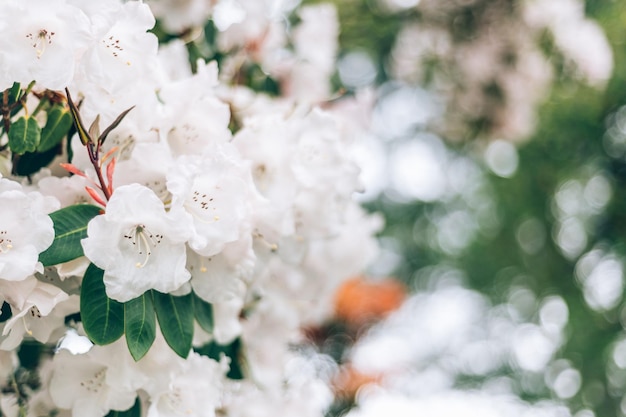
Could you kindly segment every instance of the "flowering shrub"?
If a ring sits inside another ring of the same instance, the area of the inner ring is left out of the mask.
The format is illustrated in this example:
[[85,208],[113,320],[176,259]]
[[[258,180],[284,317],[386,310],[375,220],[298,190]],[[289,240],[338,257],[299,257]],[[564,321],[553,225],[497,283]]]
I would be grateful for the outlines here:
[[[296,349],[302,325],[319,323],[331,309],[333,292],[343,280],[361,272],[378,251],[373,235],[381,226],[378,217],[366,215],[350,196],[360,188],[358,167],[350,157],[356,130],[328,100],[336,46],[337,24],[332,6],[307,6],[297,12],[269,1],[220,2],[43,0],[12,1],[0,4],[0,79],[2,126],[0,162],[0,296],[2,300],[0,355],[2,416],[173,416],[320,415],[330,400],[330,390],[314,369],[306,369]],[[287,14],[297,17],[295,26],[286,32]]]

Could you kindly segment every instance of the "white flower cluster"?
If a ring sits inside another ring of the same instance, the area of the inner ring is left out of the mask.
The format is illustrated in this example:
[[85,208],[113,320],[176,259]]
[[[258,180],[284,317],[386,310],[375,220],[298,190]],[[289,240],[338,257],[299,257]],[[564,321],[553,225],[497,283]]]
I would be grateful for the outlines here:
[[[3,176],[0,180],[0,299],[13,315],[1,324],[0,349],[13,353],[0,359],[1,387],[17,367],[15,351],[27,339],[59,347],[54,355],[41,358],[39,387],[26,393],[5,389],[0,406],[3,415],[98,417],[142,403],[142,415],[150,417],[184,415],[202,416],[321,415],[331,398],[328,387],[313,373],[297,376],[288,365],[298,356],[290,347],[299,341],[302,324],[319,322],[327,314],[333,291],[345,279],[362,271],[378,252],[373,234],[381,227],[380,218],[366,214],[351,198],[359,188],[359,169],[349,156],[355,132],[329,104],[323,110],[316,105],[327,98],[336,47],[337,24],[333,8],[313,5],[300,10],[301,22],[293,34],[295,50],[282,59],[273,55],[277,44],[287,45],[284,23],[278,17],[290,7],[269,8],[268,1],[164,1],[11,0],[0,3],[0,87],[6,99],[15,82],[32,89],[19,114],[30,115],[53,91],[67,107],[64,88],[71,93],[93,139],[127,109],[134,107],[98,145],[82,141],[81,126],[52,164],[27,178],[15,174],[18,158],[10,154],[6,134],[0,140]],[[194,347],[213,341],[214,346],[240,346],[235,359],[223,353],[217,361],[192,350],[185,360],[171,351],[158,329],[155,343],[141,360],[135,362],[122,339],[102,347],[88,343],[76,316],[90,300],[80,299],[81,282],[90,263],[103,270],[106,293],[113,301],[128,302],[151,290],[178,296],[193,293],[213,307],[214,329],[211,335],[195,326]],[[218,42],[227,53],[233,44],[246,46],[226,59],[219,78],[216,62],[197,61],[197,72],[191,73],[184,43],[177,39],[161,48],[150,30],[156,23],[149,4],[162,16],[164,27],[171,31],[191,31],[212,16],[220,30]],[[102,213],[90,220],[81,246],[85,256],[44,268],[39,257],[56,239],[50,212],[84,203],[102,207]],[[241,53],[260,54],[284,86],[284,97],[273,98],[236,85],[236,58]],[[70,176],[57,168],[58,162],[67,162],[71,154]],[[35,116],[40,126],[47,124],[43,112]],[[239,367],[239,380],[228,378]],[[89,152],[98,152],[100,167]],[[316,21],[333,29],[326,32]]]

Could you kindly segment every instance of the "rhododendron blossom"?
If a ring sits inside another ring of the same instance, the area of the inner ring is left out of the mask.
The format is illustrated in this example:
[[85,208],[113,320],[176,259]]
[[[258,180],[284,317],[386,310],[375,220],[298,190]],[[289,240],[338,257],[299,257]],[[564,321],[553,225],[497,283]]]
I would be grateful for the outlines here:
[[178,289],[189,280],[191,274],[185,269],[186,257],[185,243],[190,235],[189,221],[182,211],[173,210],[166,212],[160,199],[148,188],[135,184],[118,187],[108,203],[105,215],[95,217],[89,224],[88,237],[82,241],[85,254],[90,260],[105,271],[104,280],[109,297],[122,302],[135,298],[151,288],[166,293]]
[[52,220],[46,215],[58,207],[58,203],[54,198],[42,196],[39,192],[24,192],[19,184],[7,179],[0,179],[0,207],[2,207],[2,215],[0,219],[0,279],[12,281],[24,280],[36,271],[41,269],[38,259],[38,255],[51,245],[54,237]]

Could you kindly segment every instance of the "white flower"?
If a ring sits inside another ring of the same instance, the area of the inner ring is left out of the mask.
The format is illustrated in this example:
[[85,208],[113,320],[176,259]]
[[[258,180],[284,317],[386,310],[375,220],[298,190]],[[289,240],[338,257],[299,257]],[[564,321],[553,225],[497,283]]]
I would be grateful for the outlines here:
[[324,100],[328,98],[330,91],[330,77],[334,70],[335,59],[338,47],[337,43],[339,31],[339,26],[335,7],[330,4],[318,4],[301,7],[298,14],[303,21],[294,29],[293,40],[298,60],[292,68],[287,88],[290,94],[300,100],[311,102]]
[[215,416],[215,409],[220,405],[223,376],[225,372],[225,367],[213,360],[192,352],[186,360],[181,362],[179,368],[170,372],[170,380],[168,386],[159,392],[151,393],[151,405],[148,411],[147,417],[171,417],[186,416],[211,417]]
[[167,205],[171,200],[171,196],[166,186],[166,174],[173,163],[173,159],[171,154],[166,146],[160,143],[145,143],[141,142],[133,145],[132,155],[129,159],[118,161],[113,179],[113,183],[118,186],[136,183],[143,185],[149,188]]
[[89,28],[89,21],[81,10],[61,0],[30,0],[28,1],[6,1],[0,7],[0,25],[3,35],[0,39],[0,50],[6,55],[0,62],[0,89],[9,88],[13,81],[27,84],[35,79],[40,86],[51,89],[61,90],[69,84],[74,74],[75,64],[78,56],[86,47]]
[[193,220],[193,235],[189,242],[189,246],[200,255],[211,256],[220,252],[226,243],[233,242],[243,237],[246,232],[250,233],[251,200],[254,201],[254,188],[248,166],[239,156],[234,148],[227,145],[214,148],[202,156],[181,156],[167,177],[167,186],[173,196],[172,207],[182,207]]
[[[53,358],[52,375],[48,387],[51,399],[55,405],[63,409],[72,409],[72,416],[91,417],[103,417],[111,410],[127,410],[132,406],[136,398],[136,390],[142,381],[142,376],[134,369],[132,360],[123,339],[110,345],[94,347],[86,353],[74,355],[69,350],[63,349],[59,350]],[[126,380],[120,380],[118,374],[121,370],[125,371]]]
[[229,107],[215,96],[214,90],[218,84],[218,70],[215,61],[205,64],[199,61],[196,75],[168,83],[160,90],[159,97],[164,102],[163,110],[165,114],[161,129],[167,134],[167,142],[174,157],[186,154],[202,154],[205,149],[214,144],[223,144],[228,142],[232,136],[229,129],[230,115]]
[[0,179],[0,211],[2,215],[0,219],[0,279],[11,281],[24,280],[35,272],[43,269],[38,260],[38,255],[52,244],[54,237],[53,222],[47,214],[58,208],[58,201],[51,197],[45,197],[37,192],[25,193],[19,184],[6,179]]
[[226,345],[234,341],[242,332],[242,326],[240,318],[244,304],[243,299],[234,297],[213,303],[213,309],[214,323],[213,336],[217,344]]
[[[147,32],[156,22],[148,5],[141,2],[134,2],[117,3],[115,7],[104,7],[89,11],[89,16],[94,28],[93,44],[85,53],[80,63],[81,74],[89,82],[110,93],[121,93],[130,86],[138,84],[146,84],[153,75],[153,69],[157,64],[158,41],[155,35]],[[137,84],[138,79],[143,81]]]
[[18,304],[11,303],[15,297],[9,298],[13,315],[5,324],[2,333],[3,338],[0,344],[0,349],[7,350],[15,349],[22,341],[26,334],[43,343],[51,341],[53,334],[64,327],[64,319],[68,315],[79,311],[79,297],[75,295],[70,296],[56,286],[42,282],[30,276],[27,280],[19,282],[19,286],[13,288],[23,290],[20,298],[22,302]]
[[301,108],[292,114],[282,118],[277,115],[261,115],[247,120],[246,125],[234,136],[234,142],[244,157],[251,160],[254,181],[260,193],[269,200],[281,216],[281,224],[276,226],[284,234],[289,234],[295,229],[296,234],[302,237],[326,237],[335,233],[344,209],[352,193],[358,189],[358,167],[350,159],[349,149],[336,121],[331,114],[318,109],[302,114]]
[[176,290],[189,280],[190,274],[185,268],[186,259],[185,244],[191,234],[188,218],[183,212],[173,209],[166,213],[163,203],[152,190],[137,184],[132,184],[118,187],[107,205],[106,213],[91,220],[88,225],[88,237],[81,241],[86,256],[97,266],[105,271],[104,280],[108,297],[125,302],[137,297],[151,288],[166,293]]
[[196,294],[201,298],[210,303],[224,300],[234,297],[241,297],[245,295],[246,287],[245,283],[251,278],[254,268],[256,259],[251,242],[252,238],[250,237],[228,244],[220,254],[209,257],[204,257],[191,251],[188,254],[187,267],[192,276],[191,284]]

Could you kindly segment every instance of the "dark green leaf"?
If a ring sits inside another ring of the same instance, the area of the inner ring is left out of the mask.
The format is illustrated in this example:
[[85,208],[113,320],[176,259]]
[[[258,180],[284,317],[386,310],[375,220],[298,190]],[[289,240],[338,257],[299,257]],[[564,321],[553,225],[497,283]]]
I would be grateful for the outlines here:
[[8,103],[10,104],[14,103],[19,99],[21,92],[21,88],[20,83],[14,82],[9,92],[9,99]]
[[112,410],[104,417],[141,417],[141,403],[138,397],[133,405],[129,410],[121,411]]
[[8,134],[9,144],[12,151],[17,154],[22,154],[26,152],[34,152],[36,149],[40,141],[41,129],[35,119],[31,117],[20,117],[18,120],[12,123]]
[[39,171],[40,169],[49,165],[59,153],[55,147],[44,152],[27,152],[13,159],[13,172],[15,175],[26,176],[31,175]]
[[139,297],[124,303],[124,330],[128,347],[131,354],[136,361],[140,360],[148,351],[155,339],[156,335],[156,320],[153,302],[151,294],[148,292]]
[[44,357],[43,353],[45,349],[44,344],[34,340],[25,339],[16,350],[19,362],[21,368],[27,369],[32,371],[36,371]]
[[107,297],[103,280],[104,271],[98,268],[94,265],[90,264],[83,279],[80,300],[80,308],[84,329],[90,339],[96,344],[101,345],[105,345],[113,342],[121,337],[124,331],[124,305]]
[[186,358],[192,346],[194,317],[193,310],[192,294],[180,297],[173,296],[169,294],[164,294],[156,291],[152,291],[154,298],[154,304],[161,331],[168,345],[181,357]]
[[244,378],[243,372],[241,352],[242,349],[241,340],[238,338],[228,345],[220,345],[214,342],[208,343],[199,348],[194,348],[194,351],[199,354],[213,359],[219,361],[223,355],[230,358],[230,368],[227,377],[236,380],[240,380]]
[[4,301],[1,307],[0,314],[0,323],[2,323],[8,320],[12,317],[12,310],[10,304],[5,301]]
[[83,204],[70,206],[49,214],[54,224],[55,236],[53,243],[48,249],[39,255],[39,260],[46,266],[54,265],[75,259],[83,255],[83,250],[80,241],[87,236],[87,223],[94,217],[101,213],[102,209],[92,205]]
[[[98,141],[100,145],[102,145],[106,139],[108,135],[113,130],[120,124],[125,117],[135,106],[132,106],[124,111],[103,131],[101,135],[98,136]],[[96,118],[96,121],[98,121],[98,118]]]
[[58,145],[61,141],[68,133],[72,125],[72,118],[70,113],[62,105],[54,105],[48,113],[46,125],[42,130],[39,145],[37,149],[40,152],[44,152],[53,148]]
[[213,315],[213,308],[211,304],[203,300],[194,293],[192,292],[193,296],[194,316],[200,327],[209,333],[212,333],[214,324]]
[[73,122],[75,128],[83,145],[87,145],[88,143],[92,143],[92,139],[85,128],[79,110],[78,106],[73,102],[71,95],[68,88],[65,89],[69,107]]

